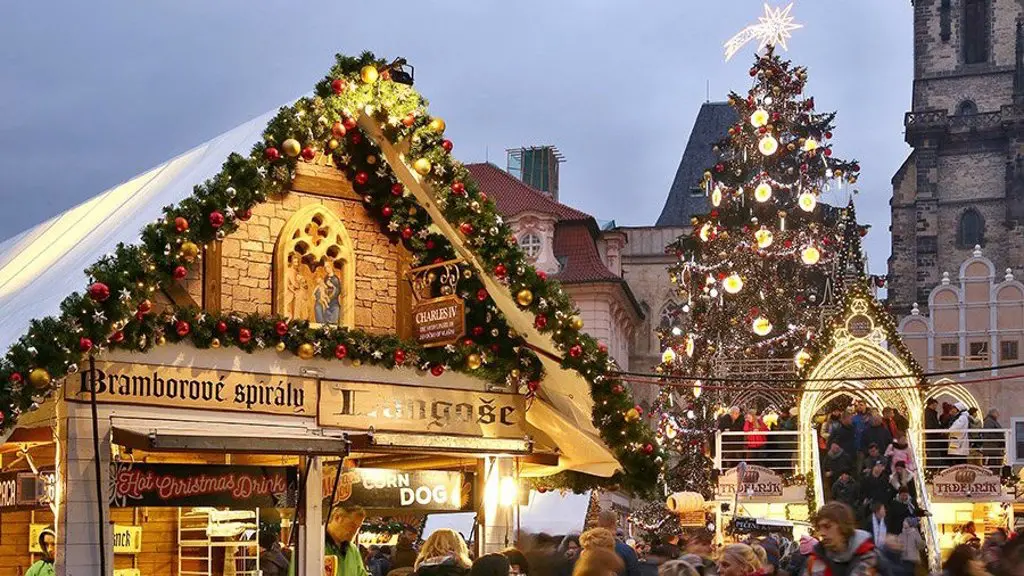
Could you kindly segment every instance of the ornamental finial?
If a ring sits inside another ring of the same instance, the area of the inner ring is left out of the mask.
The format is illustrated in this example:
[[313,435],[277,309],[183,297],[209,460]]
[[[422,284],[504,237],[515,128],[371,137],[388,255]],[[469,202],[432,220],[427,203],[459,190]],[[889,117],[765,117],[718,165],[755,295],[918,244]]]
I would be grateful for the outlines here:
[[776,45],[780,46],[785,50],[789,50],[786,42],[791,36],[791,31],[804,27],[795,23],[793,17],[789,15],[794,5],[791,3],[784,8],[773,9],[769,4],[764,5],[765,15],[759,18],[759,23],[747,27],[730,39],[725,45],[726,62],[730,60],[743,46],[755,39],[759,41],[759,49]]

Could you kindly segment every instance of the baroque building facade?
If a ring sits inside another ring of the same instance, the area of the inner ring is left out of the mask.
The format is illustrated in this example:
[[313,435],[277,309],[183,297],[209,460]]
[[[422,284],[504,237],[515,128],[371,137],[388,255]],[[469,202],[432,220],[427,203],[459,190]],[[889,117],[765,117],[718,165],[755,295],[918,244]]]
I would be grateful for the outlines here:
[[895,311],[906,315],[915,303],[925,308],[931,290],[940,283],[943,271],[954,271],[980,245],[998,269],[1011,268],[1018,273],[1024,264],[1024,147],[1024,35],[1021,28],[1022,4],[1012,0],[914,0],[914,72],[912,106],[905,118],[906,141],[914,149],[892,179],[892,252],[888,264],[890,303]]

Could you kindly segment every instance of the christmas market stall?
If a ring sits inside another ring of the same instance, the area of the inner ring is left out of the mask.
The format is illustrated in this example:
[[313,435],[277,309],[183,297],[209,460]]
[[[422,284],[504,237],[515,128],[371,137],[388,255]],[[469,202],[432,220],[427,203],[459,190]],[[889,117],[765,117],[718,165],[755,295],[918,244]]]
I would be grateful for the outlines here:
[[58,574],[257,574],[260,548],[283,546],[298,574],[336,574],[345,546],[365,520],[363,543],[390,542],[405,528],[420,529],[432,514],[473,514],[469,540],[481,551],[492,551],[508,540],[523,493],[531,486],[581,491],[605,487],[648,492],[661,472],[661,448],[639,417],[627,387],[615,377],[607,349],[587,335],[573,304],[560,287],[530,266],[507,226],[456,159],[442,119],[430,116],[404,61],[385,62],[368,54],[339,58],[313,94],[184,154],[0,245],[0,342],[10,349],[0,361],[0,537],[0,576],[13,576],[40,557],[38,534],[47,527],[55,532]]

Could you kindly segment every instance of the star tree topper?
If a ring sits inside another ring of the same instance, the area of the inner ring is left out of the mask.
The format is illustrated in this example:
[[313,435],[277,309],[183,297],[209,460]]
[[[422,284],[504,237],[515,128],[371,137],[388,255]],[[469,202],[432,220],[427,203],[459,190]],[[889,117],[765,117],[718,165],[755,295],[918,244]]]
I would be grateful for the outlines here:
[[759,23],[749,26],[730,39],[725,45],[726,62],[730,60],[739,50],[749,42],[755,39],[759,41],[759,49],[772,45],[777,45],[788,51],[786,42],[791,36],[792,31],[803,27],[803,25],[794,23],[794,19],[790,14],[794,4],[790,4],[784,8],[773,9],[769,4],[764,5],[765,15],[759,18]]

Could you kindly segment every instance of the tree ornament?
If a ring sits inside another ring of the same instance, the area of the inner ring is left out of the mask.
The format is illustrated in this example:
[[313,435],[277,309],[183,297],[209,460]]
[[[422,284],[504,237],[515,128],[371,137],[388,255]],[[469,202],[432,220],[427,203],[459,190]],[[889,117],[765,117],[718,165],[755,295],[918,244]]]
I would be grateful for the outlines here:
[[478,302],[484,302],[489,297],[487,290],[484,288],[479,288],[476,294],[476,298]]
[[801,252],[801,259],[804,264],[810,266],[816,264],[820,258],[820,251],[813,244],[804,248]]
[[93,343],[91,339],[87,337],[81,337],[79,341],[79,350],[84,353],[88,352],[93,348]]
[[310,343],[301,343],[297,349],[297,354],[301,359],[306,360],[312,359],[314,355],[315,351],[314,346]]
[[533,301],[534,297],[532,292],[528,289],[522,289],[516,294],[516,298],[517,302],[520,306],[525,307],[529,306]]
[[641,416],[639,411],[635,407],[629,409],[625,412],[624,417],[627,422],[634,422],[640,419]]
[[181,280],[185,278],[188,273],[187,269],[183,266],[177,266],[174,270],[172,275],[175,280]]
[[156,345],[161,346],[165,345],[166,343],[166,338],[162,335],[164,334],[160,334],[155,340]]
[[275,348],[277,352],[283,352],[286,350],[286,346],[284,342],[283,341],[279,342],[275,345]]
[[347,347],[343,344],[338,344],[334,350],[334,354],[336,358],[340,360],[345,358],[347,355]]
[[582,330],[584,326],[584,322],[582,318],[578,315],[573,315],[570,320],[570,325],[574,330],[578,331]]
[[288,333],[289,327],[287,323],[283,321],[278,321],[275,325],[275,330],[278,335],[283,337]]
[[751,114],[750,118],[750,122],[752,126],[756,128],[760,128],[766,126],[769,120],[769,114],[766,110],[762,109],[757,109]]
[[404,188],[403,184],[399,183],[394,183],[391,187],[391,194],[394,196],[399,197],[404,194]]
[[811,212],[815,209],[817,202],[816,196],[811,191],[803,191],[798,198],[798,204],[800,208],[806,212]]
[[453,142],[450,140],[447,139],[443,140],[441,145],[445,152],[450,153],[453,149]]
[[425,176],[429,175],[432,169],[432,165],[430,160],[426,158],[418,158],[414,163],[413,167],[416,172],[421,176]]
[[221,320],[216,323],[215,328],[217,332],[223,334],[227,332],[228,328],[227,323]]
[[471,370],[476,370],[481,367],[482,363],[482,358],[479,354],[473,353],[467,356],[466,361],[467,368]]
[[797,368],[802,368],[809,362],[811,358],[811,354],[805,349],[800,349],[795,356],[794,361]]
[[274,162],[280,159],[281,153],[277,148],[273,147],[267,147],[264,153],[265,158],[270,162]]
[[190,241],[186,241],[181,245],[180,252],[181,259],[187,262],[191,262],[195,261],[199,254],[199,249],[198,245]]
[[440,118],[433,118],[428,125],[430,129],[435,132],[442,133],[445,131],[446,127],[445,121]]
[[50,386],[52,379],[48,371],[43,368],[34,368],[29,372],[28,379],[29,384],[34,388],[38,390],[42,390],[47,388]]
[[662,364],[673,364],[677,357],[676,353],[672,347],[667,347],[663,352],[661,359]]
[[462,196],[465,195],[465,186],[463,182],[457,181],[452,183],[451,187],[452,193],[458,196]]
[[435,364],[431,366],[430,371],[433,376],[437,377],[441,376],[444,372],[444,366],[440,364]]
[[505,265],[500,263],[495,266],[494,271],[494,275],[499,279],[504,279],[507,274],[507,269]]
[[364,84],[371,84],[376,82],[379,78],[379,72],[376,67],[371,65],[368,65],[361,68],[360,73],[360,78]]
[[9,380],[11,384],[16,385],[20,384],[23,380],[23,376],[17,372],[15,372],[10,375]]
[[402,118],[401,123],[406,127],[412,127],[415,123],[415,114],[409,113]]
[[355,174],[354,179],[355,183],[359,185],[366,185],[369,179],[369,174],[364,171],[360,171]]
[[335,79],[331,82],[331,86],[333,93],[337,95],[343,93],[347,86],[347,82],[343,79],[339,78]]
[[527,383],[527,388],[530,393],[535,394],[539,390],[540,386],[540,382],[536,380],[532,380]]
[[470,236],[473,233],[474,229],[471,223],[467,222],[461,223],[459,228],[461,233],[466,236]]
[[180,234],[183,233],[189,229],[189,223],[187,219],[181,216],[179,216],[174,219],[174,225],[176,232]]
[[341,121],[336,121],[332,126],[331,132],[333,137],[339,139],[343,138],[346,134],[347,130]]
[[762,203],[768,201],[772,196],[773,190],[770,184],[762,182],[755,188],[754,195],[755,200]]
[[535,315],[535,320],[534,324],[537,329],[542,330],[547,327],[548,320],[546,316],[542,314]]
[[396,365],[401,365],[405,363],[407,356],[405,351],[401,349],[396,349],[393,355],[393,358]]
[[581,356],[583,351],[582,347],[577,344],[570,347],[569,352],[570,357],[577,358]]
[[729,294],[738,294],[742,289],[744,284],[742,279],[739,274],[734,272],[722,280],[722,285],[725,292]]
[[297,157],[301,152],[301,145],[295,138],[290,138],[285,140],[282,144],[282,150],[286,156],[293,158]]
[[238,338],[240,343],[245,344],[249,343],[252,338],[252,334],[249,328],[239,328]]
[[816,140],[812,138],[807,138],[804,142],[803,147],[803,151],[808,152],[813,152],[818,148],[818,144]]
[[393,210],[391,206],[390,205],[386,205],[382,207],[381,212],[382,216],[386,218],[390,218],[393,214]]
[[752,329],[755,334],[762,337],[767,335],[772,331],[773,327],[771,322],[766,317],[758,316],[752,321]]
[[300,154],[302,158],[306,161],[311,161],[315,158],[316,152],[312,147],[306,146],[308,147],[303,148]]
[[217,339],[216,337],[211,340],[211,348],[220,348],[221,346],[221,342],[218,337]]
[[643,448],[643,452],[648,455],[652,454],[654,451],[654,446],[650,443],[646,443]]
[[220,228],[224,224],[225,218],[222,212],[215,210],[209,214],[209,222],[213,228]]
[[773,242],[773,233],[768,229],[762,226],[755,234],[755,238],[758,248],[764,249],[770,247]]
[[778,142],[773,135],[769,134],[762,138],[759,142],[758,148],[761,154],[765,156],[772,156],[778,149]]
[[247,221],[251,218],[252,214],[252,208],[248,208],[236,213],[239,220],[243,221]]
[[108,286],[101,282],[96,282],[91,284],[88,289],[90,298],[97,302],[102,302],[107,300],[110,295],[110,290]]
[[401,235],[403,239],[407,240],[411,239],[414,235],[414,231],[410,227],[406,227],[401,231]]
[[190,327],[189,323],[183,320],[178,320],[175,324],[175,328],[176,334],[180,337],[184,337],[188,335],[190,331]]

